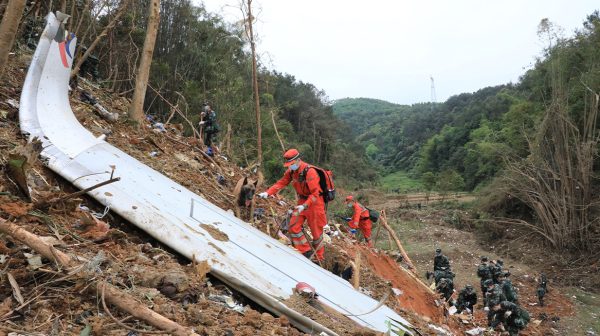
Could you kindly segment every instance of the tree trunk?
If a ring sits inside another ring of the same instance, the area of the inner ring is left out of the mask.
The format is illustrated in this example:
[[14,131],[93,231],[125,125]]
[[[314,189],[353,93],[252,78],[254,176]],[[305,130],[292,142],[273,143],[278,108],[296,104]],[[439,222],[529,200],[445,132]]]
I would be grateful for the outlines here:
[[152,59],[155,44],[159,25],[160,0],[151,0],[148,19],[147,32],[136,78],[134,94],[129,112],[129,117],[140,125],[144,119],[144,112],[143,108]]
[[262,167],[262,145],[261,126],[259,92],[258,87],[257,72],[257,68],[256,51],[252,25],[253,17],[251,13],[251,6],[252,0],[247,0],[248,12],[248,33],[250,41],[252,54],[252,71],[253,89],[255,105],[255,111],[257,127],[257,150],[258,162]]
[[8,55],[13,45],[19,24],[26,2],[25,0],[9,0],[0,25],[0,76],[2,75],[5,66],[8,59]]

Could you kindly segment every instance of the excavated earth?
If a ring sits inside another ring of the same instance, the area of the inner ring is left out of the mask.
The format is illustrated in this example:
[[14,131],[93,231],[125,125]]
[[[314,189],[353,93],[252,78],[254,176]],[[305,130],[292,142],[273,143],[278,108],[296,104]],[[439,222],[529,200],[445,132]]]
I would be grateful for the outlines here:
[[[0,179],[0,217],[44,238],[46,242],[66,253],[79,256],[93,265],[94,279],[101,279],[134,296],[138,301],[157,312],[203,335],[303,335],[284,317],[275,317],[211,276],[207,263],[193,264],[88,197],[81,196],[39,207],[39,203],[78,191],[36,160],[39,149],[27,144],[19,132],[17,104],[30,56],[26,51],[10,57],[11,66],[0,84],[0,164],[4,167]],[[110,305],[104,308],[100,293],[90,295],[86,292],[89,282],[65,272],[10,236],[0,234],[0,335],[141,335],[153,328]],[[167,125],[167,133],[157,132],[148,123],[136,130],[124,117],[129,101],[81,78],[78,88],[70,93],[71,106],[78,120],[95,135],[107,134],[108,142],[224,209],[234,211],[236,182],[243,177],[258,178],[250,169],[242,169],[227,159],[227,153],[210,160],[202,154],[195,139],[182,136],[178,131],[181,127]],[[466,330],[485,325],[483,313],[477,313],[474,320],[463,322],[460,317],[446,315],[444,307],[436,305],[436,297],[418,277],[410,274],[395,257],[357,243],[341,232],[331,238],[326,246],[326,259],[321,266],[336,273],[353,265],[358,269],[349,281],[357,284],[358,289],[391,307],[412,323],[421,335],[439,335],[430,325],[441,327],[456,335],[462,335]],[[317,300],[294,295],[286,302],[289,306],[342,335],[377,335],[350,322],[348,318],[320,305]],[[284,200],[257,200],[255,207],[264,210],[264,214],[251,225],[276,238],[278,224],[287,207]],[[79,99],[82,89],[92,93],[104,107],[121,115],[121,121],[110,123],[95,115],[93,107]],[[228,237],[218,230],[210,230],[212,237],[225,241]],[[9,163],[16,160],[27,163],[15,171]],[[564,302],[564,314],[568,314],[569,304]],[[9,273],[17,285],[9,283]]]

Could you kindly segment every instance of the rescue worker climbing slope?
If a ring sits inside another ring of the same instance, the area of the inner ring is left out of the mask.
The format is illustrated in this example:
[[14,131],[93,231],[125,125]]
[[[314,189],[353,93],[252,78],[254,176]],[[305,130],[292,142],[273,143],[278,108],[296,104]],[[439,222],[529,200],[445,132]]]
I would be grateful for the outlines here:
[[300,159],[300,153],[295,149],[290,149],[284,153],[284,167],[288,168],[281,179],[274,184],[266,191],[257,195],[262,198],[266,198],[277,193],[291,183],[296,191],[298,198],[297,205],[294,210],[290,219],[288,230],[290,234],[293,246],[306,257],[310,257],[312,250],[310,245],[302,230],[304,222],[306,221],[313,237],[312,244],[313,248],[316,249],[315,257],[318,262],[324,259],[324,248],[322,243],[323,237],[323,228],[327,223],[325,203],[319,181],[319,176],[316,170]]
[[345,201],[346,205],[352,209],[353,213],[352,217],[348,224],[352,229],[360,229],[366,242],[369,247],[372,247],[371,235],[372,227],[372,223],[370,217],[369,210],[364,206],[354,199],[352,195],[346,197]]

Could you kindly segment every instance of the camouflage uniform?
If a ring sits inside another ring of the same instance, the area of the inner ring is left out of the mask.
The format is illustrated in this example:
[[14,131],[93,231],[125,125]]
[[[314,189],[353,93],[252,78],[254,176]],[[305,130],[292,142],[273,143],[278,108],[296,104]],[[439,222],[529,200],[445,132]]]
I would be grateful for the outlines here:
[[455,274],[448,269],[444,268],[437,270],[435,270],[433,274],[436,286],[440,281],[442,279],[446,279],[453,280],[455,276]]
[[486,286],[484,284],[485,280],[490,279],[492,279],[492,274],[489,266],[486,257],[483,257],[479,266],[478,267],[477,271],[477,275],[480,279],[480,284],[481,288],[482,296],[485,297],[486,290]]
[[508,301],[504,301],[499,304],[500,308],[494,311],[492,320],[491,327],[495,327],[501,323],[502,323],[505,329],[509,334],[510,336],[514,336],[518,335],[520,330],[524,329],[530,320],[530,317],[528,312],[517,304]]
[[494,315],[493,307],[499,304],[503,301],[507,301],[502,290],[498,284],[494,284],[492,280],[489,279],[484,282],[487,288],[484,300],[485,305],[488,309],[488,315],[487,313],[488,320],[488,324],[492,327],[492,323],[495,313]]
[[204,119],[203,131],[204,135],[204,142],[207,147],[211,147],[216,141],[216,134],[220,131],[220,127],[217,123],[217,119],[216,112],[207,105],[206,112]]
[[441,253],[441,250],[438,249],[436,252],[436,256],[434,258],[434,271],[441,270],[444,268],[448,270],[450,270],[450,265],[449,258]]
[[436,287],[436,292],[440,293],[443,297],[444,297],[445,301],[449,301],[453,293],[454,289],[453,281],[450,279],[446,278],[442,278],[439,283]]
[[546,293],[546,289],[542,286],[540,285],[537,289],[536,293],[537,295],[539,305],[543,307],[545,305],[544,302],[544,297]]
[[477,295],[472,286],[468,284],[464,289],[460,291],[457,301],[457,312],[459,313],[468,308],[472,314],[473,310],[473,306],[477,303]]
[[507,301],[514,303],[518,303],[518,296],[514,287],[512,284],[511,280],[507,279],[508,278],[503,278],[500,283],[500,286]]
[[492,277],[493,280],[495,284],[499,284],[499,282],[500,282],[498,278],[502,276],[503,272],[503,261],[501,260],[497,260],[496,262],[491,264],[490,266],[490,270]]

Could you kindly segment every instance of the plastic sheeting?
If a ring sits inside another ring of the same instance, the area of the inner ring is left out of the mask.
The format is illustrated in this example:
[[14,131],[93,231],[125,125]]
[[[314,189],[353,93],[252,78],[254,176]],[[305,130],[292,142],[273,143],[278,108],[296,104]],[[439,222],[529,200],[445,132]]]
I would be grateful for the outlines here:
[[[316,288],[320,302],[346,315],[360,325],[379,331],[387,331],[387,323],[391,318],[410,326],[408,322],[387,306],[383,306],[367,314],[378,302],[354,289],[348,282],[317,266],[295,251],[259,231],[104,141],[95,137],[80,124],[73,115],[68,99],[68,83],[76,39],[70,40],[61,53],[61,44],[54,40],[57,32],[61,33],[60,22],[51,13],[32,60],[22,92],[20,113],[21,129],[30,139],[37,138],[44,144],[41,156],[48,167],[82,190],[108,179],[112,166],[116,166],[115,175],[122,180],[88,192],[91,196],[155,238],[188,258],[208,261],[215,274],[231,284],[245,284],[263,299],[282,301],[292,295],[292,290],[299,281],[305,282]],[[285,313],[271,308],[277,315]],[[235,288],[243,292],[243,288]]]

